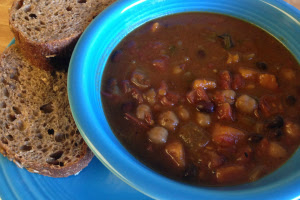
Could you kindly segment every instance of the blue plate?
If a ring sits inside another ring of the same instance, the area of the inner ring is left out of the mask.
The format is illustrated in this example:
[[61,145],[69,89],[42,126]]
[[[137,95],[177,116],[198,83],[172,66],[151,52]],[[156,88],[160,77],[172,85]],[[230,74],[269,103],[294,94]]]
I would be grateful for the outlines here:
[[[12,162],[0,154],[0,200],[10,200],[17,199],[36,200],[53,199],[66,200],[89,199],[87,200],[96,199],[128,199],[132,200],[134,199],[145,200],[150,199],[129,186],[123,182],[108,170],[95,158],[91,162],[86,168],[81,171],[78,175],[65,178],[52,178],[28,172],[26,169],[20,169]],[[13,39],[10,45],[14,43]]]

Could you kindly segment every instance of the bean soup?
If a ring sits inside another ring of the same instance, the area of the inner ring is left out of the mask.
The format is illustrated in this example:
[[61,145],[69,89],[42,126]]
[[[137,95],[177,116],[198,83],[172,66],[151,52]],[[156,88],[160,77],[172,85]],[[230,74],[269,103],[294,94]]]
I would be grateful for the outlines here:
[[160,18],[143,25],[128,35],[117,47],[110,57],[103,75],[101,94],[103,107],[108,121],[117,138],[138,159],[154,170],[171,178],[193,184],[217,186],[232,185],[254,181],[272,172],[289,159],[298,147],[300,142],[300,78],[299,65],[291,53],[278,41],[260,28],[241,20],[224,15],[205,13],[184,13]]

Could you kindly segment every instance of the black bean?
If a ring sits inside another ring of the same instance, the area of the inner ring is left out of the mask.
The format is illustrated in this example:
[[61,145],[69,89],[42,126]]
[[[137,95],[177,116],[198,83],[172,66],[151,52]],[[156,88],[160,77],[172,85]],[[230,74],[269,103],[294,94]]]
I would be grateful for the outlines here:
[[268,133],[268,137],[271,139],[275,139],[278,138],[283,135],[283,131],[280,129],[274,129],[276,130],[272,130]]
[[197,111],[201,112],[210,113],[214,112],[215,107],[213,103],[211,102],[204,101],[200,101],[197,106],[197,108],[196,106]]
[[197,55],[199,56],[197,57],[204,58],[206,56],[206,52],[203,50],[198,50]]
[[261,70],[267,70],[268,68],[266,63],[262,62],[257,62],[256,65],[257,68]]
[[282,117],[280,116],[276,116],[274,117],[269,121],[267,122],[266,126],[268,129],[272,129],[279,128],[283,127],[284,123],[284,121]]
[[294,96],[290,95],[286,98],[286,102],[288,106],[292,106],[295,105],[297,100]]
[[260,142],[263,138],[263,136],[259,134],[252,134],[254,135],[250,135],[248,138],[248,141],[251,142],[256,143]]
[[121,50],[117,50],[112,53],[110,58],[111,62],[115,62],[113,63],[118,62],[120,61],[121,54],[122,56],[122,51]]

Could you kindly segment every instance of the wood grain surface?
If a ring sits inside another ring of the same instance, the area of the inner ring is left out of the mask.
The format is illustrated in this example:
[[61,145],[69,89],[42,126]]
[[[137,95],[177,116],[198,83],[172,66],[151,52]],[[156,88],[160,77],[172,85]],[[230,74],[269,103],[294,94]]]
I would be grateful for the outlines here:
[[[13,38],[14,37],[9,28],[8,21],[8,11],[12,4],[12,2],[15,0],[0,0],[0,53],[2,52]],[[287,2],[291,4],[297,8],[300,9],[300,0],[284,0]]]

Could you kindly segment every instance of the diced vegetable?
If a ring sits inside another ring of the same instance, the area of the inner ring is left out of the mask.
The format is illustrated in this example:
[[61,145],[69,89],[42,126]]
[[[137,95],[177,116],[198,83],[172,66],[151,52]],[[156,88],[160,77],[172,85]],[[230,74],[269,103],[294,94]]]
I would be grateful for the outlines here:
[[209,160],[210,160],[208,164],[208,168],[213,169],[219,167],[224,164],[225,160],[224,156],[222,156],[217,153],[213,151],[208,151],[207,153],[209,156]]
[[291,81],[291,80],[295,80],[296,76],[296,74],[295,70],[288,68],[283,68],[281,71],[281,73],[285,79]]
[[230,34],[224,33],[226,34],[224,34],[217,36],[223,40],[223,45],[225,49],[229,49],[233,47],[234,45]]
[[271,157],[278,158],[284,158],[286,156],[287,152],[285,148],[284,148],[276,142],[270,142],[269,145],[269,150],[268,152]]
[[151,27],[151,31],[154,32],[158,31],[158,30],[160,26],[161,25],[157,22],[155,22]]
[[158,121],[160,125],[168,129],[169,130],[175,130],[176,126],[178,125],[179,121],[176,115],[173,111],[168,111],[161,113],[159,116],[159,117]]
[[249,180],[252,182],[255,181],[261,177],[265,172],[265,167],[261,165],[256,167],[251,171],[251,172],[249,176]]
[[234,90],[224,90],[220,91],[216,91],[214,95],[213,96],[213,100],[216,104],[220,104],[225,103],[234,104],[235,100],[236,94]]
[[193,104],[196,104],[202,101],[208,102],[210,101],[208,96],[203,88],[199,87],[199,88],[193,90],[188,93],[186,97],[188,101],[189,102]]
[[196,79],[193,84],[193,88],[195,89],[200,88],[207,89],[211,89],[216,88],[216,82],[211,80],[203,79]]
[[250,114],[254,112],[254,110],[258,108],[258,107],[257,103],[255,99],[247,95],[243,95],[239,97],[238,97],[236,102],[235,105],[238,110],[244,113],[246,113]]
[[218,124],[217,123],[214,127],[212,134],[212,141],[218,145],[226,147],[229,147],[236,144],[245,137],[245,136],[244,132],[238,129],[231,127]]
[[142,93],[136,88],[132,88],[131,90],[131,94],[134,100],[135,98],[139,104],[143,103],[144,100],[143,99]]
[[159,89],[158,90],[158,94],[162,96],[166,95],[167,93],[168,87],[165,81],[162,81]]
[[133,72],[131,78],[131,82],[136,86],[141,89],[145,89],[149,87],[150,87],[150,80],[146,78],[145,74],[140,70],[137,70]]
[[245,86],[245,82],[243,78],[240,74],[234,74],[233,77],[232,85],[232,89],[237,90],[243,88]]
[[166,143],[168,135],[168,131],[165,128],[156,126],[156,127],[153,128],[147,133],[150,141],[156,144],[161,144]]
[[227,90],[231,89],[231,82],[232,82],[230,73],[228,73],[230,72],[226,70],[219,73],[219,87],[222,89]]
[[150,89],[146,92],[143,94],[143,97],[149,104],[154,105],[156,102],[156,91],[152,88]]
[[261,97],[259,101],[259,107],[262,112],[264,115],[264,116],[268,117],[275,114],[281,113],[283,110],[282,105],[280,100],[277,96],[273,95],[265,95]]
[[219,105],[218,105],[216,110],[217,112],[218,119],[223,120],[225,120],[232,121],[233,119],[232,109],[229,103],[224,103]]
[[166,152],[178,167],[181,168],[185,166],[185,154],[183,146],[181,142],[177,141],[170,143],[166,145],[165,150]]
[[274,90],[278,88],[278,84],[275,76],[271,74],[260,74],[259,77],[259,82],[261,86],[267,89]]
[[218,183],[220,183],[224,184],[224,183],[228,184],[232,182],[235,182],[240,181],[245,178],[245,176],[247,173],[247,171],[244,166],[238,165],[231,165],[233,166],[229,166],[218,168],[216,171],[216,176]]
[[183,73],[185,68],[185,64],[180,64],[182,65],[178,65],[174,67],[173,68],[173,73],[175,74],[179,74]]
[[189,122],[181,127],[179,130],[179,136],[183,141],[187,147],[192,148],[199,149],[197,148],[203,147],[207,145],[209,141],[209,136],[208,138],[209,133],[207,131],[196,124],[192,122]]
[[208,127],[211,123],[211,118],[209,114],[200,113],[196,113],[196,120],[199,125],[203,127]]
[[287,134],[290,138],[295,139],[299,139],[300,137],[300,125],[290,121],[287,121],[284,126],[284,130],[285,134]]
[[255,70],[250,68],[240,67],[239,70],[239,72],[243,78],[248,79],[255,78],[255,76],[259,73]]
[[232,54],[228,52],[228,56],[226,64],[227,62],[227,64],[238,63],[239,62],[239,58],[240,59],[238,54]]
[[149,106],[144,104],[142,104],[137,107],[137,109],[136,114],[137,118],[141,120],[145,120],[148,124],[153,125],[154,123],[153,119],[152,118],[151,110]]

